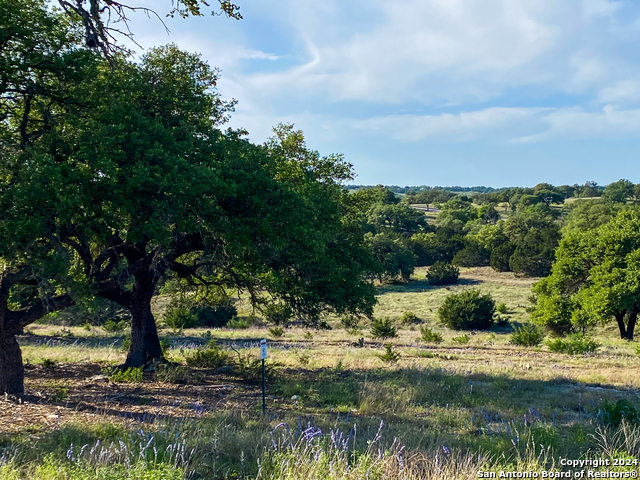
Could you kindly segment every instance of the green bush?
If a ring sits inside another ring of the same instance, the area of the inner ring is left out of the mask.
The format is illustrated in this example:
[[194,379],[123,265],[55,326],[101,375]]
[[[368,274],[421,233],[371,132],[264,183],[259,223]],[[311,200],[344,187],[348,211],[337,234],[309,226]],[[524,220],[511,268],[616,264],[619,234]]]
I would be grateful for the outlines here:
[[[262,360],[251,355],[238,353],[237,359],[233,365],[233,373],[239,377],[249,382],[259,382],[262,378]],[[274,378],[277,369],[281,366],[273,361],[265,362],[265,375],[266,379],[270,379]]]
[[142,366],[136,368],[132,367],[125,369],[116,368],[112,370],[109,376],[109,381],[116,383],[138,383],[142,382],[143,374]]
[[360,317],[357,316],[349,316],[341,317],[340,321],[345,330],[349,333],[353,332],[357,332],[360,328]]
[[503,302],[503,303],[498,304],[496,308],[496,311],[501,314],[506,314],[508,313],[508,309],[507,305]]
[[281,326],[277,326],[269,328],[269,335],[273,337],[274,338],[279,338],[283,336],[284,334],[284,330]]
[[468,343],[470,341],[470,337],[466,334],[464,334],[457,337],[453,337],[452,340],[453,341],[457,343],[464,344]]
[[439,261],[430,266],[427,273],[426,278],[431,285],[444,285],[455,284],[458,282],[459,272],[458,268],[448,263]]
[[627,399],[623,399],[613,404],[612,404],[605,400],[603,405],[598,414],[602,419],[603,422],[608,425],[614,427],[619,427],[623,419],[628,423],[632,425],[636,425],[640,424],[640,413]]
[[405,325],[416,324],[422,323],[422,319],[421,319],[414,314],[416,313],[410,312],[404,312],[401,317],[400,320],[401,324]]
[[191,308],[191,312],[197,316],[197,326],[214,328],[227,326],[228,322],[237,316],[237,310],[235,306],[229,303],[224,302],[215,306],[203,304],[197,305]]
[[388,343],[384,345],[385,347],[385,353],[377,355],[382,361],[392,363],[397,362],[401,355],[401,354],[393,349],[393,345],[390,343]]
[[185,355],[185,359],[188,366],[199,368],[218,368],[232,364],[231,356],[229,352],[222,349],[216,345],[211,345],[205,348],[198,349],[192,354]]
[[494,319],[495,307],[495,303],[489,294],[482,295],[478,290],[472,289],[448,296],[438,310],[438,317],[444,325],[455,330],[487,330],[492,324]]
[[533,347],[531,346],[537,346],[541,344],[545,335],[541,328],[534,324],[528,323],[519,328],[516,328],[512,334],[510,339],[510,343],[516,345]]
[[227,299],[222,300],[215,306],[204,303],[199,303],[188,297],[175,299],[172,301],[164,316],[164,320],[167,326],[177,329],[181,329],[199,327],[206,327],[213,328],[226,326],[229,321],[237,316],[237,310],[233,304]]
[[226,327],[232,329],[246,329],[253,325],[251,318],[247,317],[237,317],[232,319],[227,322]]
[[592,353],[596,353],[600,346],[601,345],[589,337],[581,334],[575,333],[577,334],[571,334],[564,338],[560,338],[547,342],[550,351],[553,352],[563,353],[571,355]]
[[120,333],[129,327],[129,322],[125,321],[126,320],[115,321],[111,319],[107,319],[102,327],[105,331],[109,333]]
[[441,334],[432,331],[429,327],[425,326],[421,326],[420,330],[421,332],[421,337],[422,341],[429,343],[434,343],[438,344],[443,342],[443,338]]
[[188,307],[185,305],[178,304],[170,306],[164,315],[164,323],[171,328],[178,329],[193,328],[198,325],[198,316]]
[[278,326],[282,325],[286,325],[292,317],[293,313],[291,309],[285,305],[275,304],[269,304],[263,311],[264,318],[269,322],[274,324]]
[[397,330],[392,319],[390,318],[374,318],[372,323],[372,327],[370,331],[371,335],[375,338],[379,338],[384,339],[397,337]]

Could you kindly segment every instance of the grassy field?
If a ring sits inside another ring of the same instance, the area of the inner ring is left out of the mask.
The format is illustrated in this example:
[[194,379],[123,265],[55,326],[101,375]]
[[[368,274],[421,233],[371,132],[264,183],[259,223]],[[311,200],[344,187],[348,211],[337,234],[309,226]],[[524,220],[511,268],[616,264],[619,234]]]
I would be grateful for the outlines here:
[[[142,378],[118,383],[106,367],[124,361],[121,336],[94,329],[33,325],[21,340],[24,358],[28,362],[26,388],[29,394],[22,403],[10,398],[0,401],[0,478],[70,479],[91,478],[271,478],[275,479],[478,478],[479,471],[567,471],[559,459],[638,457],[640,431],[633,424],[640,380],[635,374],[640,366],[635,344],[618,340],[610,326],[597,331],[594,338],[602,344],[596,355],[572,356],[549,352],[546,346],[527,348],[509,344],[512,327],[528,321],[526,309],[532,280],[479,268],[462,270],[460,285],[434,288],[424,281],[424,269],[418,269],[412,283],[380,285],[375,316],[397,319],[410,310],[444,340],[434,345],[420,341],[420,325],[398,325],[398,337],[385,341],[372,338],[366,322],[346,332],[337,319],[331,321],[333,329],[316,331],[294,326],[276,338],[266,325],[242,329],[161,331],[172,367],[142,373]],[[508,323],[485,332],[468,332],[466,338],[437,324],[436,309],[449,293],[475,287],[507,306]],[[261,414],[261,390],[256,362],[259,338],[269,338],[267,415]],[[208,343],[217,343],[229,363],[198,369],[185,362]],[[631,423],[616,423],[614,404],[622,399],[630,402],[626,413]],[[385,362],[383,343],[391,342],[399,357]],[[161,314],[166,302],[158,301],[156,313]],[[614,468],[636,469],[634,465]]]

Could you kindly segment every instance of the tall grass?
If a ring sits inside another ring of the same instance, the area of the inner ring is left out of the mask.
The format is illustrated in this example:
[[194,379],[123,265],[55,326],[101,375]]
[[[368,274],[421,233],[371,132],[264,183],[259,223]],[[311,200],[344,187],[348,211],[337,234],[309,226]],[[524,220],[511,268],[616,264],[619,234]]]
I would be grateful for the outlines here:
[[[425,448],[408,447],[381,420],[377,425],[346,418],[325,419],[319,423],[303,422],[301,417],[273,425],[274,421],[259,415],[214,415],[200,420],[140,425],[129,429],[109,424],[68,426],[34,441],[0,442],[0,478],[8,480],[176,480],[201,478],[277,480],[434,479],[478,479],[478,472],[524,471],[559,471],[558,457],[562,456],[541,432],[540,425],[521,426],[520,430],[492,433],[495,441],[507,441],[499,453],[480,448],[454,447],[437,439]],[[623,422],[618,428],[600,426],[592,433],[593,447],[575,458],[602,458],[637,457],[640,453],[640,428]]]

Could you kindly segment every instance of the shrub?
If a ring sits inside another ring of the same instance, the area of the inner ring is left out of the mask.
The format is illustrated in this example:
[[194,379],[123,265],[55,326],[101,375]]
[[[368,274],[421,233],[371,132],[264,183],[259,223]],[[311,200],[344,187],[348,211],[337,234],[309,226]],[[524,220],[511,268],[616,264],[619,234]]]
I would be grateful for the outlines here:
[[164,321],[167,326],[176,329],[192,328],[198,326],[198,316],[189,308],[185,305],[175,304],[170,306],[164,315]]
[[284,334],[284,330],[283,328],[279,326],[274,326],[276,327],[269,328],[269,334],[274,338],[279,338],[283,336]]
[[601,345],[589,337],[582,334],[575,333],[564,338],[560,338],[547,342],[550,351],[553,352],[563,353],[571,355],[591,353],[596,353],[600,346]]
[[464,344],[468,343],[470,341],[470,337],[466,334],[464,334],[458,337],[453,337],[452,340],[453,341],[457,343]]
[[227,322],[226,327],[232,329],[246,329],[254,324],[252,317],[237,317],[232,319]]
[[400,319],[400,321],[403,325],[418,324],[422,322],[422,318],[421,320],[415,313],[411,312],[404,312]]
[[342,325],[347,332],[352,332],[357,331],[360,327],[360,318],[356,316],[347,316],[341,318],[340,321]]
[[186,362],[188,366],[199,368],[219,368],[225,366],[231,365],[232,362],[230,353],[222,349],[218,345],[214,345],[199,349],[192,354],[185,355]]
[[120,333],[129,327],[129,322],[125,321],[126,320],[115,321],[111,319],[107,319],[102,327],[105,331],[109,333]]
[[125,369],[116,368],[112,370],[109,376],[109,381],[116,383],[138,383],[142,382],[143,372],[142,367],[138,367],[136,368],[133,367]]
[[56,361],[51,359],[45,358],[42,363],[43,367],[50,370],[54,369],[56,365]]
[[420,330],[421,332],[421,337],[422,341],[429,343],[434,343],[438,344],[443,342],[443,338],[441,334],[432,331],[429,327],[425,326],[421,326]]
[[[238,357],[233,366],[233,373],[243,379],[250,382],[259,382],[262,378],[262,360],[247,354],[242,354],[238,352]],[[265,363],[265,377],[269,379],[273,378],[279,365],[271,361]]]
[[431,285],[443,285],[456,284],[459,276],[459,269],[451,264],[439,261],[430,267],[427,273],[426,278]]
[[598,414],[602,419],[605,424],[614,427],[619,427],[623,419],[628,423],[632,425],[638,425],[640,422],[640,413],[627,399],[623,399],[613,404],[612,404],[605,400],[603,405]]
[[499,304],[498,304],[496,308],[496,311],[501,314],[506,314],[508,313],[508,309],[506,304],[504,302]]
[[401,355],[401,354],[393,349],[393,346],[390,342],[385,345],[385,353],[377,355],[382,361],[387,362],[394,363],[392,362],[397,362]]
[[489,294],[482,295],[478,290],[473,289],[450,295],[446,298],[438,310],[438,316],[441,322],[446,326],[455,330],[486,330],[492,325],[495,308],[495,303]]
[[526,245],[528,246],[518,246],[515,250],[509,261],[510,269],[515,273],[535,277],[544,277],[550,274],[555,254],[553,248],[545,248],[538,246],[535,247]]
[[284,305],[274,304],[270,304],[263,310],[264,317],[267,321],[274,324],[278,326],[287,324],[293,315],[292,310],[288,307]]
[[512,334],[510,339],[510,343],[516,345],[533,347],[531,346],[537,346],[541,344],[545,335],[541,328],[534,324],[528,323],[519,328],[516,328]]
[[390,318],[378,319],[374,318],[372,323],[372,327],[370,331],[371,335],[375,338],[379,338],[384,339],[397,337],[397,330],[392,319]]
[[224,302],[215,306],[202,304],[191,307],[191,312],[195,314],[197,318],[197,322],[198,326],[209,327],[213,328],[226,326],[230,320],[237,316],[237,308],[230,303]]

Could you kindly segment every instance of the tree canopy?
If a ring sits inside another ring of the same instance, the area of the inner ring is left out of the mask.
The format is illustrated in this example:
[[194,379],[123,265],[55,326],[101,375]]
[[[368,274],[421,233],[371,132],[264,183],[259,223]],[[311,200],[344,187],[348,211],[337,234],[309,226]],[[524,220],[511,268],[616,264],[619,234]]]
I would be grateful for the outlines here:
[[640,310],[640,213],[635,210],[623,210],[609,222],[597,228],[579,232],[572,232],[562,239],[556,253],[551,275],[535,285],[536,308],[532,316],[537,322],[563,330],[570,328],[583,329],[591,325],[616,319],[621,338],[633,340],[637,316]]
[[289,126],[276,127],[276,136],[265,146],[252,145],[240,131],[220,130],[234,104],[221,100],[216,91],[217,72],[194,54],[184,52],[172,45],[153,49],[137,63],[122,55],[113,55],[108,63],[84,45],[78,25],[68,16],[48,10],[42,1],[32,0],[21,4],[0,0],[1,44],[5,53],[0,64],[3,162],[0,168],[0,290],[0,336],[4,342],[0,365],[0,387],[20,392],[22,367],[15,335],[20,328],[47,313],[84,297],[99,296],[114,301],[132,313],[131,340],[126,366],[138,366],[162,355],[150,302],[161,278],[177,278],[189,288],[225,295],[246,291],[255,305],[283,304],[306,323],[317,324],[323,312],[370,317],[375,300],[363,232],[345,220],[348,209],[341,183],[353,176],[352,167],[338,155],[323,157],[306,147],[302,133]]

